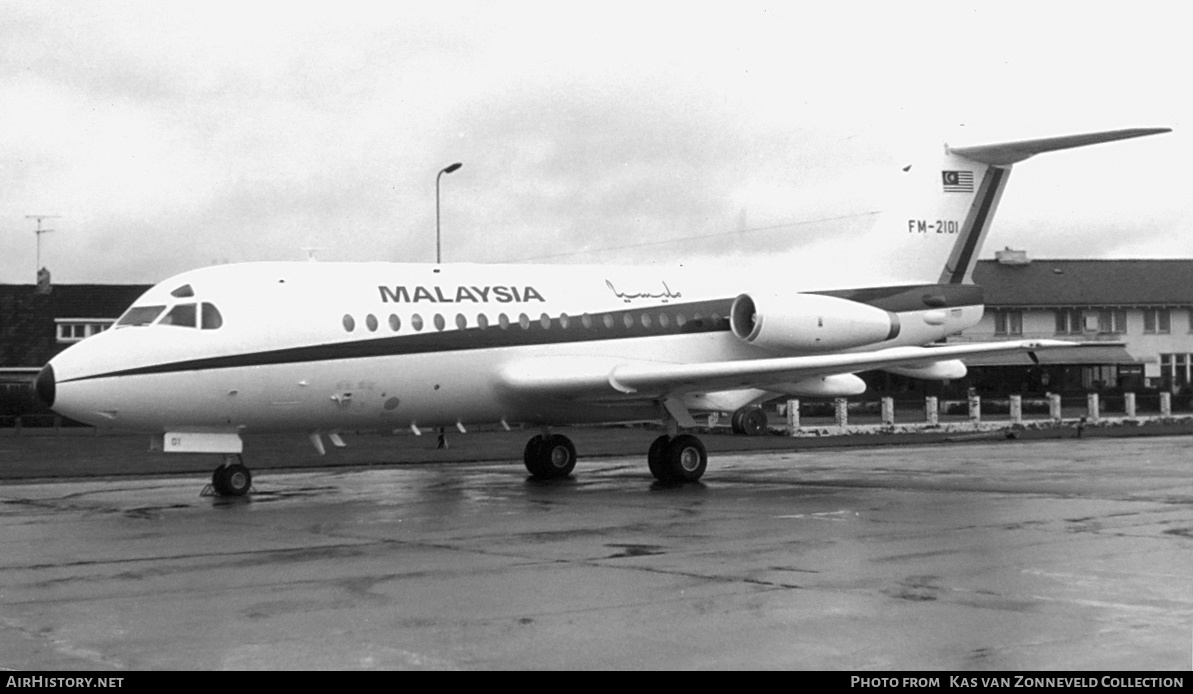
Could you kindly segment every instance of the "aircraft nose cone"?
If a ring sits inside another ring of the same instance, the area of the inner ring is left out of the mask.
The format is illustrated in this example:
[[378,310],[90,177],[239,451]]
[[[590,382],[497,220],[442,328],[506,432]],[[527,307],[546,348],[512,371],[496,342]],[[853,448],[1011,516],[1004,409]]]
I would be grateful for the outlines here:
[[56,382],[54,370],[52,365],[46,365],[39,373],[35,380],[34,385],[35,390],[38,397],[46,406],[52,408],[55,400],[56,390]]

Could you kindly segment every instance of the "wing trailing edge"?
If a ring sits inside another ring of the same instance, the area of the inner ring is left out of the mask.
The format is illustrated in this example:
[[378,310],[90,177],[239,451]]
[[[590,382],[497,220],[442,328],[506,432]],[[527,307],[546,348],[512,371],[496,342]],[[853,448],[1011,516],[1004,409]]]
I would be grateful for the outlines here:
[[874,351],[705,363],[677,364],[638,361],[601,357],[532,357],[507,364],[497,375],[497,385],[518,396],[541,396],[580,400],[617,398],[650,399],[686,393],[758,388],[779,382],[794,382],[816,377],[902,366],[913,367],[944,360],[961,359],[970,356],[1028,352],[1080,346],[1080,343],[1055,340],[1027,340],[928,347],[897,347]]

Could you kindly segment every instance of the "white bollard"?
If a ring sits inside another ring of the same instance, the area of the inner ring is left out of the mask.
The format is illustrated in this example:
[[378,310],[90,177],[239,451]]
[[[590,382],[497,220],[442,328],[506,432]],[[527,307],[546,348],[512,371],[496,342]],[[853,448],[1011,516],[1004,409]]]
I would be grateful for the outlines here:
[[881,400],[881,411],[882,425],[889,427],[894,427],[894,401],[892,397],[883,397]]
[[1062,417],[1061,396],[1058,394],[1052,394],[1048,394],[1049,404],[1049,413],[1050,419],[1057,422],[1061,421]]
[[1129,392],[1124,394],[1124,413],[1125,417],[1130,418],[1136,417],[1136,400],[1135,393]]
[[971,423],[976,424],[980,424],[981,418],[981,407],[980,396],[972,394],[968,396],[968,413]]
[[1093,422],[1099,421],[1100,415],[1100,401],[1098,393],[1089,393],[1087,396],[1087,415],[1088,421]]
[[928,426],[937,426],[939,419],[938,401],[936,396],[927,396],[925,399],[925,421]]
[[834,398],[835,412],[835,418],[837,426],[845,429],[848,425],[848,415],[847,398]]
[[800,430],[800,422],[799,399],[791,399],[787,401],[786,416],[788,434],[793,436]]
[[1170,417],[1172,412],[1171,405],[1171,392],[1160,392],[1160,415],[1166,417]]
[[1009,395],[1009,410],[1011,422],[1014,424],[1021,424],[1023,419],[1022,412],[1022,395]]

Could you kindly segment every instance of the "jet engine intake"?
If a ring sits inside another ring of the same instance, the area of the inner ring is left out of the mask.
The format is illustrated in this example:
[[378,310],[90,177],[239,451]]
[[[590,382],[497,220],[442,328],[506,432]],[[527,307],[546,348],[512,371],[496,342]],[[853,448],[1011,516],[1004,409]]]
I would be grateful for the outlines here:
[[731,329],[739,339],[764,348],[781,351],[822,351],[863,346],[893,339],[899,335],[900,323],[898,315],[869,305],[831,296],[812,294],[797,294],[786,296],[754,296],[743,294],[735,299],[730,312]]

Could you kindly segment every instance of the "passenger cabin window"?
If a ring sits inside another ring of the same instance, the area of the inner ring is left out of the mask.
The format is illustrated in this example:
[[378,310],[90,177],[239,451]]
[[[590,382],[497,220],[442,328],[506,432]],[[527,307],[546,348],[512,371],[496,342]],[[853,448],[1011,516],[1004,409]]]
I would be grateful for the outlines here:
[[154,306],[135,306],[129,309],[117,322],[117,327],[130,326],[143,326],[152,323],[165,309],[165,305],[158,305]]

